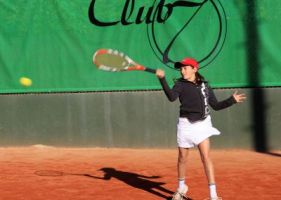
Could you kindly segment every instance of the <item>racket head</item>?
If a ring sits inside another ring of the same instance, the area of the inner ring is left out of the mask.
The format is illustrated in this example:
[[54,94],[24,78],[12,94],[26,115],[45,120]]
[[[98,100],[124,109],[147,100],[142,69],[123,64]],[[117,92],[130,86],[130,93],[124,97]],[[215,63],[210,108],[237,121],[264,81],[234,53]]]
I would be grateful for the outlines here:
[[133,61],[132,59],[122,52],[118,51],[119,50],[107,49],[99,49],[94,53],[93,58],[93,62],[96,66],[97,68],[102,70],[116,72],[121,71],[140,70],[145,70],[145,67],[142,66]]

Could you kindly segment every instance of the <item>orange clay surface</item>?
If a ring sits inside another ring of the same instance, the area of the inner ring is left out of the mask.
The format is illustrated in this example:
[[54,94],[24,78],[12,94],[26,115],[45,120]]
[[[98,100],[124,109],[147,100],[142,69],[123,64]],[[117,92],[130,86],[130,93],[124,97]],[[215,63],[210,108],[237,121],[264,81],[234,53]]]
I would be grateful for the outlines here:
[[[29,147],[10,148],[0,148],[0,200],[88,200],[92,199],[105,200],[149,200],[166,199],[170,197],[177,187],[177,175],[176,171],[177,149],[171,149],[166,150],[152,149],[78,148],[58,148],[37,145]],[[273,155],[263,154],[245,150],[213,150],[211,156],[215,165],[217,188],[219,194],[225,200],[281,200],[281,162],[280,151]],[[194,149],[190,151],[187,170],[187,182],[189,186],[189,196],[195,200],[202,200],[208,197],[208,188],[198,150]],[[44,170],[63,172],[63,176],[52,176],[48,174],[40,175]]]

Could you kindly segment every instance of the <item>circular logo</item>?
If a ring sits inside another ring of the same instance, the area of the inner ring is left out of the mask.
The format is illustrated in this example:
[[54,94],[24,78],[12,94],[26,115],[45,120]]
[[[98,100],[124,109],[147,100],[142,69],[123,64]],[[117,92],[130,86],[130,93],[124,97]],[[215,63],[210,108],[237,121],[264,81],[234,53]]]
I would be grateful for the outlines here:
[[[153,22],[147,25],[147,32],[149,43],[156,57],[164,64],[168,67],[174,69],[173,64],[185,57],[192,57],[196,59],[200,65],[200,68],[204,68],[214,61],[221,51],[225,42],[227,31],[227,23],[225,11],[220,1],[218,0],[205,0],[199,3],[188,1],[176,1],[173,3],[164,4],[166,11],[166,20],[163,24],[155,23],[156,19],[155,18],[160,16],[153,15]],[[165,15],[161,17],[165,19]]]

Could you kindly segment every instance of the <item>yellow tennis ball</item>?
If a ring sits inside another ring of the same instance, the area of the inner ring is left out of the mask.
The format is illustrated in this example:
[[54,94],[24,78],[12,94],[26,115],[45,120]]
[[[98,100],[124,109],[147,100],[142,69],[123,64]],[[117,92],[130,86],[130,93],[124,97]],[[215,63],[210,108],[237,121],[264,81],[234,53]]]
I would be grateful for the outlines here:
[[29,78],[25,77],[21,77],[20,80],[21,85],[28,87],[32,85],[32,80]]

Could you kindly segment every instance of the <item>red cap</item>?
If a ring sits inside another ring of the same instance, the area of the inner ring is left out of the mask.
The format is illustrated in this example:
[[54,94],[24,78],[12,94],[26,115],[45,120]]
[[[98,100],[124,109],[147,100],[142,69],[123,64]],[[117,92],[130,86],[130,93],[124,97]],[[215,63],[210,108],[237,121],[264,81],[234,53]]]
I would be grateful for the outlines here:
[[191,58],[184,58],[182,61],[178,62],[175,63],[174,66],[177,70],[178,69],[182,67],[183,66],[192,66],[192,67],[197,69],[199,68],[199,64],[198,63],[195,59]]

